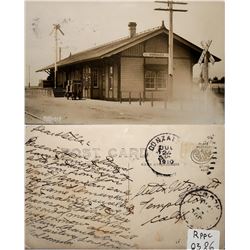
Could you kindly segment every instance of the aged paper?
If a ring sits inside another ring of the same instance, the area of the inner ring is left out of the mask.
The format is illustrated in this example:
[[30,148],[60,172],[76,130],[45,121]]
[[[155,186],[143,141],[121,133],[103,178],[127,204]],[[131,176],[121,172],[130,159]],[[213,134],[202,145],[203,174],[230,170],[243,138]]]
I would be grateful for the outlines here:
[[[133,1],[129,0],[119,1],[98,1],[79,0],[75,1],[27,1],[25,5],[25,48],[26,70],[25,93],[25,124],[70,124],[74,125],[99,124],[224,124],[224,90],[225,86],[224,53],[225,7],[223,1],[187,1],[187,4],[176,1],[170,1],[168,11],[156,11],[167,6],[166,1]],[[173,14],[172,23],[169,19],[171,12]]]
[[25,232],[26,236],[25,243],[27,248],[66,249],[107,248],[105,249],[122,248],[187,249],[188,230],[192,229],[213,230],[219,231],[220,239],[220,248],[224,249],[224,126],[218,125],[204,126],[200,125],[194,126],[181,125],[129,126],[95,125],[83,126],[40,125],[40,126],[26,126],[25,155],[26,160],[25,177]]

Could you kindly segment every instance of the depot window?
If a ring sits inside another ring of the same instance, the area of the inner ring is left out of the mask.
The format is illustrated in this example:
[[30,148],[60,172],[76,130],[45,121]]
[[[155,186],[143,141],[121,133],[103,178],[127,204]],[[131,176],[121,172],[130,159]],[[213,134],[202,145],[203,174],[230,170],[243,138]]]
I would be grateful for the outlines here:
[[154,67],[147,67],[145,70],[145,88],[147,89],[151,89],[155,90],[160,89],[165,89],[166,87],[167,75],[167,71],[161,67],[160,68]]

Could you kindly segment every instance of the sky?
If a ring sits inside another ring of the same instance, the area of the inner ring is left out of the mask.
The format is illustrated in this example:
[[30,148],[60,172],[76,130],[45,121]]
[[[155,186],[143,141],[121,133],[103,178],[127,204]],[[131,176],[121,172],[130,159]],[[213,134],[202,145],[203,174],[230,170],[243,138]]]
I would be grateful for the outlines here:
[[[66,57],[71,53],[75,53],[128,35],[128,23],[132,21],[137,23],[137,33],[160,25],[163,19],[167,28],[168,26],[168,16],[167,12],[153,10],[157,7],[167,7],[162,4],[158,4],[153,1],[128,1],[111,1],[107,2],[103,1],[57,1],[53,2],[47,1],[26,1],[25,6],[25,85],[28,85],[29,79],[29,72],[28,68],[30,67],[30,79],[31,85],[38,85],[39,79],[46,79],[47,73],[36,73],[35,71],[54,62],[55,52],[55,47],[54,36],[50,35],[53,24],[59,23],[65,35],[59,34],[59,46],[62,47],[62,58]],[[188,9],[188,12],[178,12],[174,13],[174,32],[182,37],[201,47],[201,41],[213,40],[209,51],[223,60],[209,67],[210,77],[220,77],[224,76],[225,57],[225,25],[224,2],[209,1],[193,2],[188,1],[188,5],[176,5],[176,8]],[[200,66],[195,66],[194,75],[196,76],[200,70]]]

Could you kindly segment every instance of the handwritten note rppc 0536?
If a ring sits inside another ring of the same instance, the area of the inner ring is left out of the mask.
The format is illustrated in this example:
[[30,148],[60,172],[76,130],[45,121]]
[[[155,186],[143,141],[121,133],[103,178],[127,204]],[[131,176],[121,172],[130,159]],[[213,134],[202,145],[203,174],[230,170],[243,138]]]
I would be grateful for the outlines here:
[[[26,246],[32,248],[64,248],[71,249],[104,248],[108,249],[121,248],[142,248],[186,249],[187,243],[187,233],[189,229],[205,230],[207,231],[216,230],[220,232],[220,248],[224,248],[224,126],[186,126],[182,125],[174,126],[122,126],[44,126],[27,126],[25,144],[25,222]],[[194,149],[196,159],[207,159],[199,165],[194,159]],[[204,171],[205,166],[210,171]]]

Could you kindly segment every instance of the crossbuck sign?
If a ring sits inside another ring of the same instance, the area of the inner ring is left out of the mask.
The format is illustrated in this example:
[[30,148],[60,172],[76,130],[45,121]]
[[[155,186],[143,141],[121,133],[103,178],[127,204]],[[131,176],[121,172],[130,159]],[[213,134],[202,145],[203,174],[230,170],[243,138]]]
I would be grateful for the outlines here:
[[205,57],[208,52],[209,54],[209,60],[213,65],[215,61],[215,60],[212,55],[212,54],[209,53],[208,50],[212,42],[212,40],[208,40],[207,42],[201,42],[201,43],[203,50],[203,51],[199,59],[198,63],[201,65],[204,60]]

